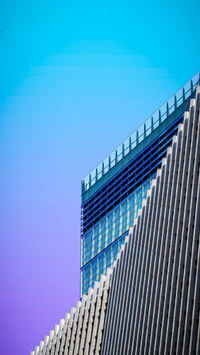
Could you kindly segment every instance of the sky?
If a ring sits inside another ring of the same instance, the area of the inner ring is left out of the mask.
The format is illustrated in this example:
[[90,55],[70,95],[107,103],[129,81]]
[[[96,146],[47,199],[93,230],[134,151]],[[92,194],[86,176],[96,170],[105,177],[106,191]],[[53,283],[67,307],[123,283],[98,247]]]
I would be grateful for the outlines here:
[[199,1],[134,1],[58,1],[46,0],[26,1],[0,0],[0,339],[2,355],[25,355],[30,353],[59,321],[79,299],[80,279],[80,229],[81,179],[200,69],[199,22]]

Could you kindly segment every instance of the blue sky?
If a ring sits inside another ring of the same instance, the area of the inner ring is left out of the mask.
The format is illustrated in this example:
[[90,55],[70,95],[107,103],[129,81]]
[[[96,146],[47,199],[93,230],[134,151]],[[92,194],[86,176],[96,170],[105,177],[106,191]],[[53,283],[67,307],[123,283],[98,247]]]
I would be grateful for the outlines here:
[[[2,350],[4,354],[26,355],[74,305],[79,296],[80,180],[91,170],[195,73],[200,69],[199,28],[199,2],[170,1],[166,2],[125,2],[35,1],[8,1],[0,4],[0,196],[0,260],[1,266],[0,299]],[[12,331],[12,343],[8,341]]]

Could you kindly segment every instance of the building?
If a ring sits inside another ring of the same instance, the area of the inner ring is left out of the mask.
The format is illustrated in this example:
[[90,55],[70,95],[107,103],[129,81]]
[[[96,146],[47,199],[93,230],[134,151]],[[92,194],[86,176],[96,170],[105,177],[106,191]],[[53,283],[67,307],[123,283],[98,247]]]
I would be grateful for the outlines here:
[[[30,355],[87,355],[91,354],[112,355],[137,355],[162,354],[200,355],[200,349],[200,233],[200,88],[200,77],[195,84],[193,81],[188,97],[189,101],[186,106],[186,98],[182,97],[182,103],[177,107],[178,117],[183,116],[177,125],[169,146],[167,147],[148,189],[134,220],[112,266],[100,277],[100,281],[94,283],[94,288],[89,288],[88,291],[71,311],[40,344]],[[186,112],[180,112],[181,107]],[[166,123],[166,130],[170,127]]]
[[158,168],[160,167],[162,159],[166,154],[167,149],[171,144],[172,138],[177,132],[179,123],[183,121],[183,117],[184,111],[188,111],[190,99],[195,96],[195,90],[200,77],[198,73],[189,81],[174,95],[164,104],[143,124],[134,132],[90,173],[82,181],[81,229],[81,296],[88,291],[89,287],[93,287],[95,281],[99,281],[101,274],[105,273],[107,268],[111,266],[115,259],[135,218],[137,218],[140,208]]

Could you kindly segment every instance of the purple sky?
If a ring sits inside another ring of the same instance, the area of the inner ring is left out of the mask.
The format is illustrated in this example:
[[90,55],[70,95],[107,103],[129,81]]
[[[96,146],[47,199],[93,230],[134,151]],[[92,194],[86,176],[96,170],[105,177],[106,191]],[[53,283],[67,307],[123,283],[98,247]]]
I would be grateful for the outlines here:
[[[28,355],[70,309],[79,298],[80,264],[79,232],[80,228],[80,193],[81,179],[195,73],[199,68],[199,49],[195,48],[198,41],[198,11],[178,6],[169,0],[168,6],[158,5],[156,14],[147,2],[145,15],[141,5],[124,6],[102,4],[103,9],[97,5],[61,2],[57,5],[51,1],[24,2],[20,0],[17,5],[9,0],[0,13],[0,219],[0,331],[2,355]],[[187,31],[183,33],[182,24],[186,11],[189,17]],[[162,16],[164,10],[166,15],[161,22],[158,13]],[[191,50],[185,48],[186,39]]]

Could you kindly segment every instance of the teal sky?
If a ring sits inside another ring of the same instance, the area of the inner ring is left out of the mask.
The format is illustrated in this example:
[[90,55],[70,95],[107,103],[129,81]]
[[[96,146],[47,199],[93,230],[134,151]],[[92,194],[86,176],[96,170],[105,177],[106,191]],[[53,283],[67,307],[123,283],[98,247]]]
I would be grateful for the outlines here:
[[[0,265],[1,269],[0,294],[0,324],[1,350],[3,355],[21,355],[29,353],[71,307],[75,305],[79,295],[80,180],[192,76],[200,69],[199,23],[200,1],[130,2],[105,1],[95,2],[37,0],[33,2],[8,0],[0,3],[0,228]],[[9,339],[12,332],[12,343]]]
[[141,56],[147,57],[148,66],[156,68],[166,68],[169,74],[177,80],[187,80],[195,71],[199,70],[198,47],[199,1],[186,2],[182,1],[171,1],[163,2],[157,1],[147,2],[123,1],[123,7],[121,2],[103,1],[98,3],[74,1],[37,1],[31,2],[9,0],[1,4],[0,21],[0,45],[1,51],[0,62],[2,70],[1,77],[1,102],[5,102],[7,95],[12,95],[27,76],[31,75],[31,70],[33,66],[47,65],[52,55],[68,54],[89,55],[94,54],[98,55],[107,54]]

